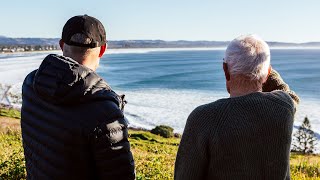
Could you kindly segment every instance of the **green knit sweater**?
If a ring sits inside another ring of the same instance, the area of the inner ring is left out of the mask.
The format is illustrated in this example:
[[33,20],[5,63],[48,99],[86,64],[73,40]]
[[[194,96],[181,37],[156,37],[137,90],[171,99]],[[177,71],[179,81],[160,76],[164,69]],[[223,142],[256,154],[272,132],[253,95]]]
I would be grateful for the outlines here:
[[198,107],[191,113],[187,121],[179,148],[175,165],[175,179],[178,180],[233,179],[249,180],[254,179],[261,180],[266,179],[271,180],[290,179],[289,160],[291,139],[295,110],[295,105],[299,102],[299,98],[289,87],[282,79],[276,71],[272,70],[268,79],[263,88],[263,92],[256,92],[243,96],[223,99],[204,105]]

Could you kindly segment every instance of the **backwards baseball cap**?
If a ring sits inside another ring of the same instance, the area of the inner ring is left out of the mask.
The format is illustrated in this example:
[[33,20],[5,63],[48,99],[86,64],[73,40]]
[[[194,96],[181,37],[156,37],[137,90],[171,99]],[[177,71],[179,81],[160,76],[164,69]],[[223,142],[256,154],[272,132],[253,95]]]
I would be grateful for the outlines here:
[[[105,44],[106,44],[106,33],[104,27],[101,22],[97,19],[93,17],[89,16],[85,14],[85,15],[74,16],[67,21],[63,28],[62,34],[62,38],[63,42],[67,44],[72,46],[87,47],[92,48],[99,47]],[[81,36],[86,38],[86,42],[75,42],[73,39],[74,36]]]

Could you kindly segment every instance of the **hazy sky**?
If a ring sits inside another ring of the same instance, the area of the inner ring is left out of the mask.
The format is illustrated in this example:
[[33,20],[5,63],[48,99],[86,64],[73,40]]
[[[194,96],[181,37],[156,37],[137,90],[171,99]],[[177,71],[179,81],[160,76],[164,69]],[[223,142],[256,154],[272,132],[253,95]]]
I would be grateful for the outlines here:
[[107,31],[108,40],[141,39],[186,40],[230,40],[242,34],[254,33],[258,34],[266,40],[271,41],[301,42],[314,41],[320,41],[320,0],[219,0],[109,0],[53,0],[49,1],[39,0],[11,0],[0,2],[0,14],[1,20],[0,31],[0,35],[11,37],[60,37],[62,28],[65,22],[72,16],[82,14],[87,14],[95,17],[101,20]]

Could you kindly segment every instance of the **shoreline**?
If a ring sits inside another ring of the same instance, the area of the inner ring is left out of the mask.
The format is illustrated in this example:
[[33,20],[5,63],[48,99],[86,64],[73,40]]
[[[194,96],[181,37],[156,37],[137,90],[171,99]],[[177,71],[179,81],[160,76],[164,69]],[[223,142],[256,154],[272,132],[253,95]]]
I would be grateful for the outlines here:
[[61,50],[48,50],[44,51],[27,51],[13,52],[0,52],[0,56],[2,54],[8,55],[9,54],[15,55],[13,54],[25,54],[40,53],[46,53],[57,52],[61,52]]
[[[8,127],[12,129],[13,130],[20,130],[20,123],[19,125],[21,118],[21,109],[8,105],[1,103],[0,104],[0,133],[2,128],[3,129],[4,129]],[[151,134],[151,129],[143,128],[145,127],[131,126],[130,125],[126,128],[129,130],[133,131],[137,131],[150,132]],[[180,138],[182,134],[175,132],[174,133],[174,137],[179,138]],[[18,124],[16,123],[19,122]]]
[[[197,50],[201,51],[202,50],[224,50],[227,48],[225,47],[179,47],[173,48],[175,47],[170,48],[163,47],[159,48],[113,48],[107,49],[106,54],[128,53],[150,52],[155,51],[155,52],[162,51],[182,51]],[[274,47],[270,46],[270,49],[273,50],[320,50],[320,47]],[[4,55],[13,54],[20,54],[39,53],[50,53],[54,52],[58,53],[63,51],[59,50],[46,50],[44,51],[30,51],[10,52],[0,52],[0,54],[6,54]]]

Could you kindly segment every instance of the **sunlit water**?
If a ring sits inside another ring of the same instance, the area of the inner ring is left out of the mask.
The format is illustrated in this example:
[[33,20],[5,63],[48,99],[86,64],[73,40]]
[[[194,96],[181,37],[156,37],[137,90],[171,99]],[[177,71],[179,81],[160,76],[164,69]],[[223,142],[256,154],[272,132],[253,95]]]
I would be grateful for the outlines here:
[[[129,102],[125,109],[125,113],[130,122],[131,126],[150,128],[160,124],[170,125],[178,132],[182,132],[187,118],[191,111],[197,106],[214,101],[218,99],[228,97],[225,87],[225,82],[222,67],[223,50],[205,50],[174,50],[156,51],[144,50],[112,51],[101,59],[100,66],[97,72],[120,94],[126,94],[126,98]],[[316,132],[320,132],[320,50],[315,49],[313,50],[301,49],[299,50],[272,50],[272,64],[273,68],[279,71],[283,78],[300,97],[301,101],[296,116],[295,126],[299,126],[306,115],[311,122],[312,127]],[[0,54],[0,83],[5,84],[14,84],[13,91],[21,93],[21,83],[28,72],[36,69],[47,54],[39,53],[30,53],[28,54],[9,54],[11,55]]]

